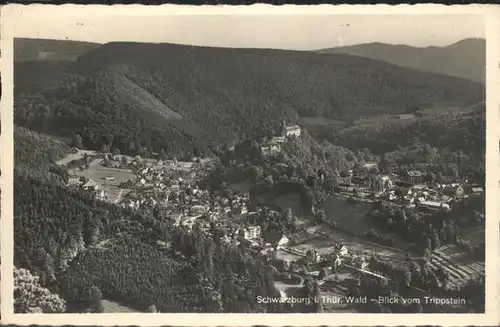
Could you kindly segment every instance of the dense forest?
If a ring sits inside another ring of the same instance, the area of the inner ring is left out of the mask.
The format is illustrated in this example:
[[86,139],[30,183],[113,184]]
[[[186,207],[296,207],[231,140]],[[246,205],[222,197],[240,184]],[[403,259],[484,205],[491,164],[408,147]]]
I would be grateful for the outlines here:
[[447,110],[434,110],[432,114],[422,115],[417,114],[415,119],[402,120],[398,119],[383,119],[356,123],[351,126],[337,130],[333,133],[327,130],[314,135],[323,137],[335,144],[355,148],[367,148],[379,155],[384,153],[391,152],[400,147],[409,145],[416,139],[422,143],[426,143],[439,148],[447,148],[453,151],[459,150],[472,155],[478,160],[482,160],[485,154],[486,144],[486,123],[485,118],[486,112],[485,103],[457,111]]
[[[16,128],[16,167],[14,185],[15,266],[29,272],[19,271],[19,288],[27,288],[24,281],[26,274],[33,274],[42,289],[53,302],[46,313],[63,307],[70,312],[102,312],[101,298],[106,298],[126,303],[143,312],[152,306],[159,312],[269,312],[279,310],[275,305],[264,305],[256,302],[256,296],[279,296],[273,284],[272,268],[266,263],[257,261],[247,254],[244,247],[229,247],[221,242],[222,234],[213,232],[214,238],[208,238],[198,229],[193,233],[174,227],[166,214],[160,211],[134,213],[117,206],[100,202],[86,192],[67,189],[62,182],[66,178],[64,172],[54,170],[52,162],[67,150],[57,142],[22,128]],[[40,304],[28,304],[20,301],[17,311],[39,310]],[[56,182],[42,175],[48,172],[59,178]],[[158,241],[171,245],[168,249],[158,247]]]
[[[435,181],[444,182],[470,177],[484,183],[485,107],[463,108],[483,101],[482,85],[464,80],[411,70],[371,60],[343,55],[324,55],[306,52],[207,48],[162,44],[111,43],[98,48],[82,51],[75,62],[20,62],[15,67],[14,191],[15,263],[19,290],[36,289],[46,297],[46,302],[17,302],[17,312],[102,312],[102,299],[114,300],[140,311],[159,312],[284,312],[279,305],[256,303],[257,296],[281,296],[272,283],[276,272],[268,262],[252,255],[243,241],[238,247],[221,242],[224,233],[214,227],[209,238],[197,224],[192,232],[176,227],[167,213],[157,209],[138,212],[99,201],[87,192],[67,188],[68,171],[54,163],[72,151],[71,147],[146,156],[161,153],[180,158],[217,155],[220,163],[205,184],[212,192],[226,192],[228,183],[246,178],[252,182],[251,195],[293,190],[299,192],[305,205],[313,209],[331,194],[351,170],[365,174],[374,188],[378,187],[375,174],[363,168],[366,162],[379,162],[377,169],[384,174],[391,164],[406,161],[423,163]],[[431,227],[426,224],[426,218],[377,206],[379,222],[397,231],[397,222],[404,214],[414,218],[411,228],[427,237],[421,241],[424,249],[431,242],[456,242],[456,227],[447,223],[452,216],[443,217]],[[306,116],[342,120],[342,128],[318,128],[313,133],[303,128],[301,139],[289,138],[276,156],[263,155],[262,149],[278,132],[281,120],[302,125]],[[269,232],[295,229],[293,215],[286,212],[271,218],[263,215],[254,219]],[[414,113],[417,118],[409,120],[378,120],[380,115]],[[457,109],[428,113],[425,109],[438,106]],[[55,140],[53,135],[73,138],[72,145]],[[308,297],[320,291],[311,284]]]
[[[268,133],[276,123],[284,119],[291,122],[301,122],[301,116],[322,116],[348,121],[385,114],[405,113],[436,105],[471,105],[483,100],[482,84],[459,79],[411,70],[372,60],[342,55],[327,56],[308,52],[265,50],[207,48],[165,44],[111,43],[79,56],[76,62],[66,67],[56,66],[53,73],[47,73],[45,69],[33,69],[33,65],[44,63],[17,63],[15,69],[16,81],[31,79],[31,83],[21,82],[16,86],[15,123],[42,132],[70,136],[81,135],[87,148],[99,149],[105,145],[127,153],[158,152],[162,149],[180,156],[211,153],[222,142]],[[353,149],[357,143],[343,145]],[[26,71],[36,72],[28,78]],[[31,65],[29,70],[22,65]]]

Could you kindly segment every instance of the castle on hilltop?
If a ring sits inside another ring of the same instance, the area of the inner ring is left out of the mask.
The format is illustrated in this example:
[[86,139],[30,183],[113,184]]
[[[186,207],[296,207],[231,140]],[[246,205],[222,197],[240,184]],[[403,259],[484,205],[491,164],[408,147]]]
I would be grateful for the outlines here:
[[301,133],[301,128],[297,125],[295,125],[287,126],[285,121],[283,119],[281,129],[281,136],[285,137],[289,137],[293,136],[300,137]]

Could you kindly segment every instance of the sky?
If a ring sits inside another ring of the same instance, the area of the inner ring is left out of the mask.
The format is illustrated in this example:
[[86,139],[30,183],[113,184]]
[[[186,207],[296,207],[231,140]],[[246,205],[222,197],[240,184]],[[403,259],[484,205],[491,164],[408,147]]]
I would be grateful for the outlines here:
[[211,14],[172,15],[160,10],[143,14],[136,14],[131,11],[112,12],[98,11],[93,13],[83,10],[76,10],[61,12],[56,10],[43,12],[23,10],[14,22],[14,37],[65,39],[103,43],[114,41],[122,41],[172,43],[207,46],[249,48],[269,48],[299,50],[310,50],[364,43],[377,42],[418,46],[439,46],[451,44],[466,38],[485,38],[484,16],[477,14],[440,14],[436,15],[422,14],[331,14],[327,12],[316,14],[302,14],[300,10],[279,14],[246,14],[230,15],[215,11]]

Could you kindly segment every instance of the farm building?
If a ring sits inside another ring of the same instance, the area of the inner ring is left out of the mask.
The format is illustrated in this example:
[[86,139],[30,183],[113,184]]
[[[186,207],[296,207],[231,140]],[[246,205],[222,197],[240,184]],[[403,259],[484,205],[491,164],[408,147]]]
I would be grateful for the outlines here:
[[90,179],[82,186],[83,189],[88,190],[98,190],[99,188],[99,186],[94,180]]

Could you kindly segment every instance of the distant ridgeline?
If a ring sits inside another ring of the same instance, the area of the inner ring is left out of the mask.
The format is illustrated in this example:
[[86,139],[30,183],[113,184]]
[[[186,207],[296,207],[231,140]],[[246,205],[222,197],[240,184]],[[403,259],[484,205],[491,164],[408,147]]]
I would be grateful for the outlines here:
[[[322,126],[322,133],[312,134],[321,137],[328,135],[330,140],[349,148],[380,146],[369,142],[386,144],[384,151],[395,149],[399,142],[403,142],[413,136],[424,137],[422,141],[441,145],[454,139],[438,136],[432,131],[455,130],[466,133],[465,147],[473,149],[482,137],[476,135],[485,117],[480,115],[469,118],[448,118],[444,116],[423,125],[423,131],[391,125],[398,134],[391,134],[374,123],[370,125],[355,123],[361,119],[369,119],[387,114],[407,114],[431,107],[457,106],[456,114],[464,107],[483,101],[484,86],[471,81],[408,69],[369,59],[340,54],[324,55],[319,53],[274,50],[209,48],[166,44],[110,43],[102,46],[89,46],[79,52],[77,61],[61,64],[57,61],[17,62],[15,69],[16,92],[15,105],[15,123],[43,133],[82,139],[82,145],[89,149],[116,149],[127,154],[149,154],[163,151],[179,157],[202,156],[217,153],[221,145],[238,140],[280,134],[282,120],[299,122],[302,127],[304,117],[326,117],[346,124],[337,136],[329,127]],[[286,126],[286,133],[302,133],[293,126]],[[405,130],[410,130],[410,137],[405,136]],[[56,51],[44,49],[43,54]]]

